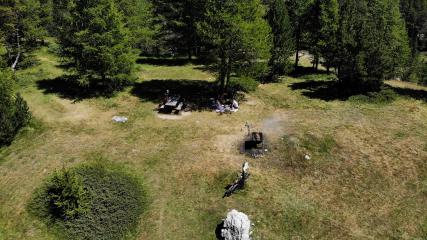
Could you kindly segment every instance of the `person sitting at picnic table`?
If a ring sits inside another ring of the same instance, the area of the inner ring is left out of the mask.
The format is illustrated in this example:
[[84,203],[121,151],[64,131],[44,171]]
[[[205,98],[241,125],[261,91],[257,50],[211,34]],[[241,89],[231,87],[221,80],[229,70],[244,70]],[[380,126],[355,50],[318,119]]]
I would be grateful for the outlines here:
[[169,97],[170,91],[167,89],[164,94],[163,104],[165,104],[169,101]]
[[223,104],[218,100],[216,102],[216,112],[221,113],[221,114],[225,112],[225,109]]
[[239,109],[239,102],[238,104],[237,100],[233,99],[231,108],[232,112],[237,112]]

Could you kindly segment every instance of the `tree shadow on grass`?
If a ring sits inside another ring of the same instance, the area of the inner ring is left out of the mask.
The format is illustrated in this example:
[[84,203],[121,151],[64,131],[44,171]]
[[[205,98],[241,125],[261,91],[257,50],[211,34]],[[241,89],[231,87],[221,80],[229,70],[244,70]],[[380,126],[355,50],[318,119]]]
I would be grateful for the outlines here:
[[190,105],[191,109],[200,111],[210,109],[211,105],[211,98],[217,98],[218,87],[217,83],[199,80],[153,80],[149,81],[146,81],[135,84],[131,92],[134,95],[138,97],[143,101],[148,101],[156,103],[160,103],[163,99],[165,91],[168,90],[170,91],[170,95],[178,95],[185,99],[185,102]]
[[319,99],[327,101],[340,100],[345,101],[352,96],[358,93],[351,92],[345,89],[340,83],[336,81],[326,80],[306,80],[308,81],[294,83],[290,85],[292,90],[303,90],[302,95],[314,99]]
[[38,89],[42,90],[44,94],[57,94],[59,97],[71,100],[78,101],[85,99],[103,96],[109,97],[113,94],[104,88],[99,86],[95,87],[84,87],[80,85],[77,80],[79,77],[71,75],[72,76],[63,76],[53,79],[46,79],[37,81],[37,85]]
[[[292,90],[302,90],[302,95],[314,99],[318,99],[328,101],[339,100],[344,101],[348,100],[351,96],[371,96],[370,102],[377,101],[372,97],[372,93],[355,89],[345,85],[340,82],[336,80],[329,80],[321,79],[319,80],[308,80],[291,84],[290,86]],[[395,93],[399,95],[404,97],[408,97],[426,102],[427,102],[427,91],[423,90],[404,88],[393,87],[386,84],[381,90],[390,90]],[[379,92],[372,92],[377,94],[377,98],[382,96],[390,93],[381,91]]]
[[202,65],[206,62],[200,59],[191,59],[191,60],[187,58],[160,58],[148,57],[146,58],[139,58],[137,61],[138,64],[145,64],[159,66],[183,66],[188,64],[201,65]]
[[398,94],[405,97],[409,97],[414,99],[419,100],[426,102],[427,102],[427,91],[425,90],[418,89],[402,88],[387,86],[387,87],[391,89]]
[[307,75],[320,74],[327,74],[329,73],[325,70],[317,69],[319,70],[317,70],[312,67],[308,67],[298,66],[297,68],[292,71],[289,75],[292,77],[297,78],[303,77]]

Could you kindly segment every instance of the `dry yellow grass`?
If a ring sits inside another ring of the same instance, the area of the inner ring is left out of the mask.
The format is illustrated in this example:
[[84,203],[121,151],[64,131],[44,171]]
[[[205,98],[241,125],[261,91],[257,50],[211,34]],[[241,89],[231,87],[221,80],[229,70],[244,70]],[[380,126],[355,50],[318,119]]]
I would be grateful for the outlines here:
[[[26,205],[33,191],[56,169],[102,158],[124,165],[143,177],[150,200],[147,212],[143,215],[139,229],[139,239],[215,239],[215,227],[231,208],[235,208],[248,214],[255,224],[254,238],[259,239],[409,239],[423,238],[422,225],[427,219],[427,177],[427,107],[425,102],[402,98],[386,105],[360,104],[347,101],[324,101],[305,97],[289,88],[289,84],[304,80],[287,78],[284,83],[263,85],[248,97],[237,114],[220,116],[211,112],[195,112],[179,121],[159,119],[153,110],[157,103],[143,101],[126,91],[111,99],[92,99],[73,103],[53,95],[45,95],[30,81],[22,90],[39,124],[33,129],[28,129],[9,147],[0,150],[0,239],[54,239],[45,226],[26,212]],[[141,75],[143,79],[183,79],[212,81],[213,77],[191,65],[178,66],[141,66],[145,70]],[[268,132],[270,153],[263,158],[254,160],[238,153],[238,147],[246,132],[244,125],[247,120],[255,129]],[[250,162],[252,175],[247,189],[229,198],[221,199],[225,186],[235,179],[242,163],[246,160]],[[299,139],[301,150],[313,159],[301,165],[290,163],[292,153],[281,138],[288,136]],[[128,116],[130,120],[127,124],[114,124],[110,119],[115,114]],[[48,54],[40,59],[43,65],[53,64]],[[333,146],[321,141],[331,135]],[[328,151],[321,150],[324,144]],[[56,74],[43,77],[52,78]]]

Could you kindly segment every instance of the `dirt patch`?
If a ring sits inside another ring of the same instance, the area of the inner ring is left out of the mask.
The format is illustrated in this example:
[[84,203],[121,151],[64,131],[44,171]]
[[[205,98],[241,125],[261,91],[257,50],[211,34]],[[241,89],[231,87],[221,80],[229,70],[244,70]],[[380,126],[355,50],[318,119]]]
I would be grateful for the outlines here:
[[170,114],[165,114],[157,113],[156,116],[161,119],[166,120],[181,120],[185,118],[186,117],[190,116],[193,113],[189,112],[184,112],[178,115]]
[[235,135],[220,135],[216,136],[215,140],[214,145],[216,151],[222,153],[228,153],[237,152],[239,149],[241,142],[243,138],[243,135],[237,134],[233,134]]

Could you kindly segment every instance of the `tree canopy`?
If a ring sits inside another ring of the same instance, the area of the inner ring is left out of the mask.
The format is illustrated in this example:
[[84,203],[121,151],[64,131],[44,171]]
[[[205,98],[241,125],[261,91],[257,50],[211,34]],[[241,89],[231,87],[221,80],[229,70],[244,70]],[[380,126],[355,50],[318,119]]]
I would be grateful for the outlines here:
[[[277,0],[185,0],[181,1],[163,0],[23,0],[11,1],[0,2],[0,31],[5,52],[1,54],[5,63],[14,71],[21,61],[42,43],[47,33],[55,36],[60,45],[60,53],[82,86],[103,88],[108,92],[119,90],[134,79],[133,70],[137,55],[148,53],[153,54],[169,53],[173,56],[181,56],[205,58],[217,63],[219,88],[224,90],[233,76],[248,75],[259,78],[269,75],[271,79],[298,69],[301,53],[310,54],[315,71],[321,66],[334,72],[342,83],[353,85],[348,89],[378,89],[384,79],[396,77],[406,79],[423,63],[418,56],[423,44],[423,32],[427,25],[427,4],[426,0]],[[290,65],[291,57],[295,57],[294,67]]]
[[264,18],[266,11],[265,7],[260,0],[244,0],[226,1],[208,0],[204,20],[199,23],[199,30],[204,42],[212,46],[214,52],[218,59],[218,63],[220,88],[224,90],[230,80],[231,75],[237,65],[254,62],[263,59],[268,59],[271,47],[271,31],[267,22]]

